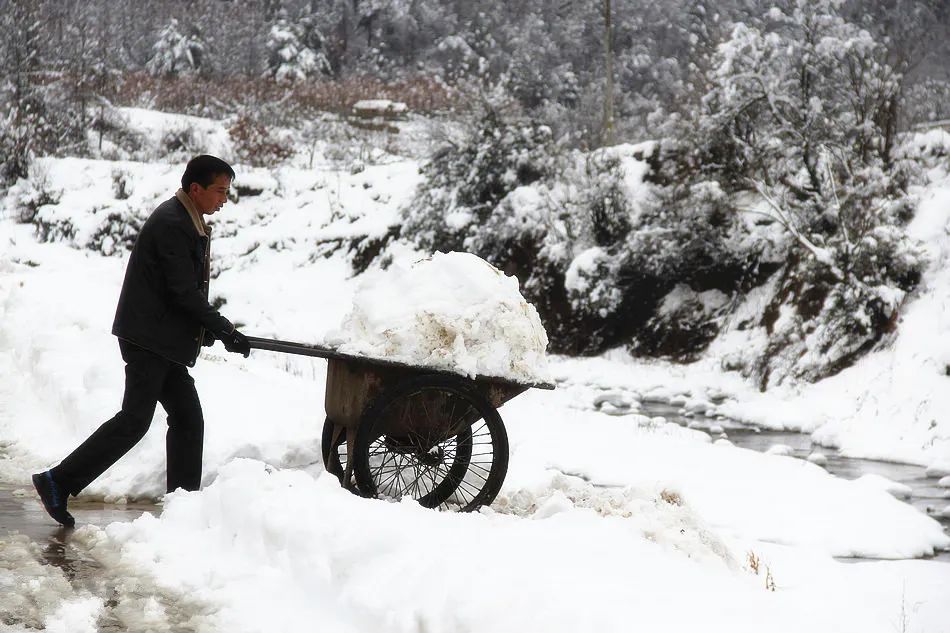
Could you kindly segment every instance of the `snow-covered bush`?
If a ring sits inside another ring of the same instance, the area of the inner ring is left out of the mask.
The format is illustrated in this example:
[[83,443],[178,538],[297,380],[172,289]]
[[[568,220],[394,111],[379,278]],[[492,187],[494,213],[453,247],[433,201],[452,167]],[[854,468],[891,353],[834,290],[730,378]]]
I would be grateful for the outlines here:
[[604,317],[615,310],[622,300],[621,289],[611,284],[602,284],[601,280],[611,280],[617,278],[616,259],[600,246],[593,246],[579,253],[570,263],[565,273],[564,285],[574,309],[578,310],[586,308]]
[[789,378],[815,381],[833,374],[848,366],[895,328],[901,305],[908,292],[916,288],[926,261],[925,253],[896,226],[885,223],[875,227],[847,249],[840,247],[831,251],[836,259],[824,263],[810,256],[798,261],[794,255],[785,266],[777,292],[763,315],[763,323],[769,335],[768,346],[760,358],[745,373],[756,379],[762,388]]
[[309,78],[331,73],[331,66],[323,50],[325,39],[309,17],[291,20],[283,10],[271,27],[266,41],[268,75],[279,81],[303,81]]
[[906,189],[915,172],[895,155],[901,77],[887,64],[887,51],[865,31],[841,18],[836,0],[795,0],[786,9],[772,8],[758,22],[736,25],[730,37],[720,45],[708,75],[709,89],[685,139],[688,149],[679,154],[679,172],[716,181],[730,194],[753,189],[762,204],[755,210],[781,225],[787,234],[782,281],[763,322],[769,334],[768,350],[757,362],[757,376],[763,384],[789,376],[814,380],[840,369],[883,336],[900,303],[900,298],[918,281],[922,262],[901,228],[912,214],[913,204]]
[[[440,154],[426,167],[428,175],[406,212],[402,233],[423,248],[453,248],[475,253],[522,281],[525,296],[537,306],[557,352],[595,353],[630,340],[650,320],[663,297],[678,284],[687,284],[698,292],[714,289],[730,294],[749,282],[746,272],[758,262],[756,241],[748,238],[727,195],[715,181],[662,187],[647,182],[656,150],[655,144],[606,148],[589,153],[557,151],[544,130],[508,122],[491,112],[466,141]],[[679,357],[695,354],[695,348],[671,351],[670,345],[643,349]],[[705,332],[710,330],[709,314],[698,315]],[[697,337],[679,337],[691,345]]]
[[685,284],[679,284],[662,299],[657,310],[636,333],[630,345],[631,350],[640,355],[666,357],[682,361],[695,360],[719,332],[722,318],[731,306],[730,297],[717,289],[698,293]]
[[585,177],[580,203],[580,215],[585,221],[584,231],[597,246],[608,249],[623,241],[631,232],[633,217],[633,210],[629,201],[624,172],[619,156],[596,153],[587,159],[585,169]]
[[12,187],[8,191],[5,201],[7,208],[6,215],[12,217],[23,223],[34,223],[39,211],[43,206],[57,204],[62,196],[62,191],[54,189],[48,173],[41,163],[33,163],[29,168],[29,177],[21,179]]
[[950,120],[950,80],[932,78],[917,82],[907,88],[905,97],[904,118],[910,124],[926,125],[933,122]]
[[206,47],[202,40],[200,31],[196,25],[190,23],[187,34],[183,30],[176,18],[171,18],[159,34],[158,39],[153,46],[153,53],[145,68],[153,75],[171,76],[196,74],[206,66],[205,57]]
[[551,175],[554,169],[553,144],[549,128],[523,120],[505,120],[494,109],[488,108],[461,145],[447,147],[436,153],[424,168],[427,178],[405,211],[404,234],[426,249],[467,250],[466,240],[474,238],[491,218],[499,204],[506,196],[520,187],[532,184]]
[[756,281],[749,271],[760,266],[760,246],[746,231],[724,192],[713,182],[700,182],[689,186],[661,187],[644,185],[628,222],[629,228],[621,240],[607,247],[595,246],[580,253],[570,265],[566,282],[571,305],[592,340],[601,346],[630,342],[636,353],[688,360],[700,353],[718,331],[718,311],[699,310],[686,301],[683,309],[662,308],[673,288],[695,292],[736,293]]
[[263,167],[272,166],[285,160],[293,155],[293,149],[291,145],[280,139],[271,127],[260,121],[256,116],[242,113],[228,130],[235,150],[240,160],[250,165]]
[[148,214],[149,209],[132,207],[125,204],[118,204],[107,206],[94,206],[82,214],[73,214],[54,201],[38,209],[31,221],[35,227],[37,238],[44,242],[66,242],[76,247],[108,256],[124,255],[131,249]]
[[744,253],[739,252],[741,238],[738,234],[741,230],[738,214],[730,199],[715,181],[701,181],[681,186],[655,188],[652,195],[644,202],[637,224],[630,233],[625,248],[639,270],[658,279],[668,279],[672,285],[681,282],[724,289],[732,285],[731,273],[725,280],[718,279],[723,268],[734,269],[738,259],[744,259]]
[[122,213],[113,211],[107,214],[89,238],[84,246],[88,250],[94,251],[106,256],[122,255],[131,250],[144,222],[140,216],[132,211]]
[[131,192],[130,175],[127,171],[120,169],[113,169],[112,176],[113,191],[114,197],[118,200],[123,200],[128,198]]

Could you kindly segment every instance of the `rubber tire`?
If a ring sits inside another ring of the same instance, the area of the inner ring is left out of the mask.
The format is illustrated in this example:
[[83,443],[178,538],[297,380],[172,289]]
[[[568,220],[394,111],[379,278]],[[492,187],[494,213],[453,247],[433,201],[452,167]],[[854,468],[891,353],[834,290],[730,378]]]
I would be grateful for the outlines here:
[[[438,374],[417,376],[405,380],[380,395],[363,413],[356,435],[353,458],[357,487],[364,496],[377,498],[378,492],[370,470],[369,459],[370,444],[380,435],[375,426],[381,412],[398,400],[406,398],[427,390],[438,390],[465,399],[476,409],[491,435],[492,461],[487,479],[479,492],[460,511],[466,512],[491,503],[499,492],[507,472],[509,452],[507,433],[497,409],[465,378]],[[431,491],[418,501],[426,507],[438,507],[454,493],[469,467],[472,445],[467,443],[468,450],[458,454],[446,477]],[[467,425],[457,436],[463,440],[456,445],[465,445],[465,433],[471,438],[471,425]]]

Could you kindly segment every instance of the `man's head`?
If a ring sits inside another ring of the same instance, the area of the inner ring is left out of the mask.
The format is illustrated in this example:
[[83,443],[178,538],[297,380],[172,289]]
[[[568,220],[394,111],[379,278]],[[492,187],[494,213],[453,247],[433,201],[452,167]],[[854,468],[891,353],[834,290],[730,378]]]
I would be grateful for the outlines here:
[[182,188],[192,200],[199,212],[205,215],[210,215],[217,211],[226,202],[231,182],[234,178],[235,174],[231,166],[219,158],[208,155],[199,155],[190,160],[187,165],[181,181]]

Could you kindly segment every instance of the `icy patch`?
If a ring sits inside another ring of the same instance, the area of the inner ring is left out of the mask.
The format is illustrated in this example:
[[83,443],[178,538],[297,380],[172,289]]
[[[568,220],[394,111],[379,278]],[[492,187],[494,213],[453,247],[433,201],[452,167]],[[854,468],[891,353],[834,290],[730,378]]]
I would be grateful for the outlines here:
[[327,338],[344,353],[395,360],[413,365],[440,368],[471,376],[486,375],[530,382],[547,380],[548,370],[545,355],[548,339],[537,312],[520,294],[517,278],[507,276],[477,256],[459,252],[437,253],[408,267],[395,264],[385,271],[367,275],[354,296],[352,310],[343,322],[342,331]]

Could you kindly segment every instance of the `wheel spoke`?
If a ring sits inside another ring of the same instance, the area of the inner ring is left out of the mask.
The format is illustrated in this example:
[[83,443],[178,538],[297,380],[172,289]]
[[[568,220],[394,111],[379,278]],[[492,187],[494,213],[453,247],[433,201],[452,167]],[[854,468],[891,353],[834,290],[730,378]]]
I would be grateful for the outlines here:
[[431,422],[432,420],[427,406],[426,405],[426,400],[423,396],[421,399],[422,403],[422,407],[425,414],[426,422],[430,424],[426,426],[431,428]]
[[383,458],[379,465],[374,474],[374,480],[382,473],[384,467],[387,463],[393,457],[391,453],[386,453]]
[[472,468],[476,469],[484,473],[487,480],[487,476],[490,475],[490,468],[485,468],[478,464],[470,463],[470,473]]
[[424,476],[428,469],[424,464],[418,464],[414,471],[415,478],[412,484],[413,488],[416,491],[412,498],[417,499],[423,496],[423,488]]
[[455,429],[458,422],[461,418],[455,418],[456,409],[458,405],[458,398],[451,398],[452,402],[452,409],[447,418],[450,422],[447,431],[450,432]]
[[462,499],[464,503],[459,504],[463,507],[468,506],[478,493],[479,492],[476,488],[475,494],[468,493],[469,495],[467,499],[466,496],[467,492],[465,488],[474,488],[469,484],[463,480],[459,482],[454,493],[455,496]]
[[471,503],[481,493],[481,489],[476,487],[464,480],[459,482],[458,488],[455,489],[455,494],[464,498],[467,493],[469,498],[466,504]]
[[414,479],[410,483],[408,487],[407,491],[410,497],[414,499],[418,498],[418,492],[419,490],[418,485],[421,475],[419,468],[415,463],[413,466],[413,475],[415,475]]
[[402,469],[397,464],[394,468],[391,475],[387,476],[385,480],[381,482],[377,487],[377,490],[382,490],[380,489],[386,486],[392,487],[395,483],[395,480],[398,479]]

